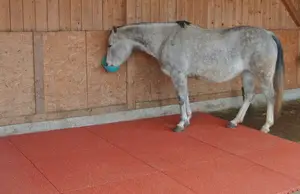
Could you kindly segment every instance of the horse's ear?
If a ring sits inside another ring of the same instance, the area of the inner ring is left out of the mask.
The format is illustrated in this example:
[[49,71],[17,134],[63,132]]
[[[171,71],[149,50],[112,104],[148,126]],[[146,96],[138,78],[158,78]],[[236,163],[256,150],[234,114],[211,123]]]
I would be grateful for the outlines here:
[[117,27],[115,26],[113,26],[113,32],[116,33],[117,31]]

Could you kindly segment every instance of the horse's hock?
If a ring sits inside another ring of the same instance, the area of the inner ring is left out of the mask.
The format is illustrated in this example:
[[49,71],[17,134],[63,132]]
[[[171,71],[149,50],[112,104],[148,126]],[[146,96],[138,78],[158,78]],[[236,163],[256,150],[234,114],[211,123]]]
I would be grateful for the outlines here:
[[[186,1],[154,0],[138,1],[128,0],[106,1],[99,0],[73,1],[44,0],[36,1],[5,0],[1,2],[0,11],[0,89],[1,93],[0,104],[0,134],[7,134],[35,130],[29,127],[12,130],[4,127],[13,124],[19,124],[95,115],[103,115],[122,112],[121,116],[117,114],[118,119],[134,118],[128,110],[138,110],[146,108],[167,107],[163,109],[154,109],[138,112],[140,116],[149,116],[172,113],[178,111],[178,101],[170,79],[161,72],[156,60],[144,54],[136,53],[115,73],[106,73],[99,63],[106,52],[108,32],[112,27],[137,22],[157,22],[185,20],[206,28],[229,27],[240,25],[259,26],[273,31],[281,40],[284,52],[285,68],[285,100],[299,98],[300,77],[299,54],[299,19],[293,10],[300,12],[300,2],[295,0],[289,5],[280,0],[250,1],[246,5],[240,0],[192,0]],[[241,96],[241,82],[238,77],[232,81],[220,84],[214,84],[203,80],[189,79],[190,101],[197,102],[210,101],[193,108],[211,112],[211,107],[217,107],[221,109],[240,106],[239,101],[227,98]],[[75,124],[65,121],[65,126],[69,127]],[[112,117],[102,117],[107,120]]]

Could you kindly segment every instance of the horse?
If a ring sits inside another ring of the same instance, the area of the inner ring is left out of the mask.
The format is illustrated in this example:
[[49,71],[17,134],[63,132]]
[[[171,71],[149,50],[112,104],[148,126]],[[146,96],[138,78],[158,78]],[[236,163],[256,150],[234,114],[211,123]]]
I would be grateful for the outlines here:
[[238,26],[227,28],[211,29],[203,28],[198,25],[194,25],[187,21],[174,21],[172,22],[154,22],[134,23],[121,26],[113,26],[108,37],[107,60],[107,64],[113,66],[119,64],[123,64],[130,56],[134,50],[139,50],[148,54],[157,59],[164,74],[170,77],[178,97],[180,112],[180,120],[173,130],[175,132],[180,132],[190,125],[190,121],[192,114],[190,105],[187,81],[189,77],[196,77],[205,79],[211,82],[219,83],[231,80],[238,76],[242,77],[242,87],[244,95],[243,103],[236,116],[233,120],[229,121],[227,125],[228,128],[236,128],[239,124],[243,122],[245,115],[255,96],[255,79],[258,79],[262,92],[265,95],[267,103],[266,118],[264,125],[260,128],[261,133],[270,133],[270,127],[274,125],[274,119],[279,117],[282,107],[282,102],[284,86],[284,64],[283,51],[281,43],[274,33],[263,28],[248,26]]

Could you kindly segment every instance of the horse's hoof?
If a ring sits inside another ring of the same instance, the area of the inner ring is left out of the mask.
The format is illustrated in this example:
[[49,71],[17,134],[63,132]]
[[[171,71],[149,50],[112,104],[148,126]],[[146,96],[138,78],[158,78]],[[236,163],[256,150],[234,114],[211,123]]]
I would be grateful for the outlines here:
[[230,121],[229,123],[228,121],[227,127],[230,128],[236,128],[237,126],[237,124],[234,124],[234,123]]
[[180,132],[184,131],[184,127],[180,126],[175,126],[177,127],[173,129],[173,132]]
[[262,127],[260,130],[261,132],[265,133],[269,133],[270,131],[270,129]]
[[190,124],[190,122],[185,122],[184,127],[188,127]]

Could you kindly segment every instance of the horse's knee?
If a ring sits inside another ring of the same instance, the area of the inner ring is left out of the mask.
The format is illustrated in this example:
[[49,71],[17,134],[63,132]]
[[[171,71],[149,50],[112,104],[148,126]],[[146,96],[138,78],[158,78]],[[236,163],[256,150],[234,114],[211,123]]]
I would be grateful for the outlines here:
[[183,97],[179,95],[178,95],[177,99],[178,98],[179,105],[184,105],[185,101]]

